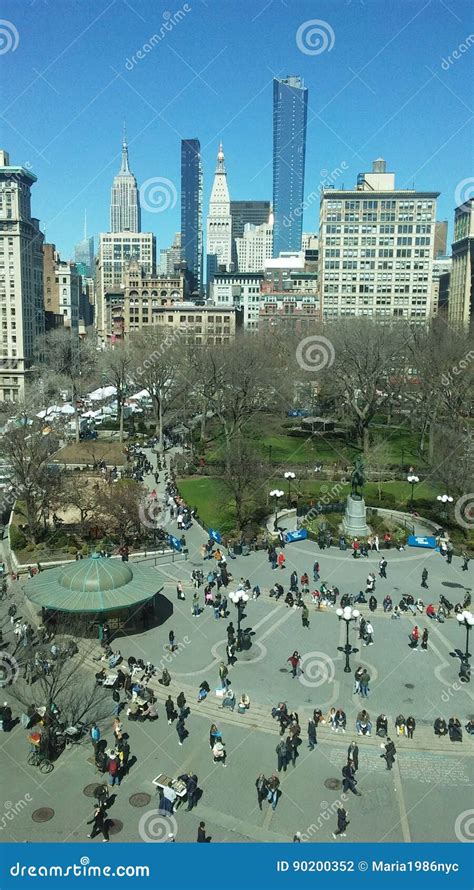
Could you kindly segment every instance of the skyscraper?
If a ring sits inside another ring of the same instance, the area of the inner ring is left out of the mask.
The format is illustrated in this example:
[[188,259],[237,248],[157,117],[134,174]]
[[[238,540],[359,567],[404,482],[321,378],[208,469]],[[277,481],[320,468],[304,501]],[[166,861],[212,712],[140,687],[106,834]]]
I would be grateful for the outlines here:
[[110,232],[141,232],[141,227],[139,193],[135,176],[129,169],[128,146],[124,131],[122,146],[122,159],[120,171],[114,179],[111,191],[110,218]]
[[213,278],[215,273],[221,269],[229,271],[232,260],[232,220],[230,210],[230,201],[222,142],[218,150],[216,170],[210,198],[209,211],[207,221],[207,279],[208,285]]
[[455,209],[454,230],[454,235],[452,247],[452,266],[449,295],[448,316],[448,324],[454,328],[463,328],[467,330],[473,325],[474,311],[474,199],[472,197]]
[[289,76],[281,79],[275,78],[273,82],[273,203],[274,223],[273,256],[277,258],[281,251],[299,251],[301,247],[305,162],[308,91],[300,77]]
[[94,237],[87,237],[87,221],[85,213],[84,226],[84,236],[82,240],[75,245],[75,262],[83,267],[83,271],[80,273],[90,277],[93,275],[94,265]]
[[201,292],[202,288],[202,205],[203,183],[202,165],[200,154],[200,143],[198,139],[183,139],[181,144],[181,255],[192,276],[192,289]]
[[17,401],[24,393],[25,377],[34,360],[34,353],[44,332],[42,235],[38,220],[31,217],[31,186],[37,181],[37,177],[22,166],[10,164],[8,152],[0,150],[0,304],[2,320],[2,329],[0,333],[0,401]]
[[232,220],[232,236],[234,239],[243,237],[245,225],[250,223],[256,227],[268,222],[270,211],[270,201],[260,200],[253,200],[249,201],[230,201],[230,209]]

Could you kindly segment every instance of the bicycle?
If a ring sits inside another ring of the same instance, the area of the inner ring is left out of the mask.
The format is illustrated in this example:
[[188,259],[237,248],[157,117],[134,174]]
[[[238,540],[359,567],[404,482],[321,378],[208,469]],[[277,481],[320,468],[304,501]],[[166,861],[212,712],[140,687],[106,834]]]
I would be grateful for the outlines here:
[[45,774],[49,774],[54,768],[54,766],[44,754],[38,751],[31,751],[27,759],[28,765],[37,766],[41,772]]

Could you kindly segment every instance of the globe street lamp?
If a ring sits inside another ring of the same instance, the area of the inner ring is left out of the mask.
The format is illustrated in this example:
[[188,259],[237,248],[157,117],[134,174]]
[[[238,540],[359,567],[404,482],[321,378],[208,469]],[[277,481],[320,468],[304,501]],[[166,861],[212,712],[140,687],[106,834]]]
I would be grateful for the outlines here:
[[437,501],[443,504],[443,508],[441,510],[441,515],[445,520],[447,517],[447,504],[452,503],[454,499],[450,496],[446,494],[437,496]]
[[411,484],[411,499],[410,506],[411,512],[413,512],[414,506],[414,489],[416,484],[420,481],[418,476],[410,473],[407,477],[407,481]]
[[292,471],[288,471],[284,473],[284,477],[288,480],[288,507],[291,508],[291,481],[295,479],[296,478],[296,474]]
[[471,630],[474,625],[474,615],[468,611],[464,610],[456,616],[460,626],[464,626],[466,629],[466,645],[465,652],[461,659],[461,665],[459,675],[460,679],[466,682],[470,682],[470,667],[469,660],[470,656],[469,649],[469,635]]
[[273,497],[275,502],[275,513],[274,526],[274,530],[277,530],[278,525],[277,522],[278,503],[278,499],[284,496],[284,491],[277,489],[275,489],[270,492],[270,497]]
[[352,647],[349,641],[349,626],[351,621],[356,621],[359,617],[360,613],[357,609],[353,609],[350,605],[345,607],[336,609],[336,611],[339,621],[343,620],[346,624],[346,642],[344,647],[345,657],[346,658],[344,672],[350,673],[351,669],[349,661],[349,657],[352,652]]
[[242,639],[241,622],[245,606],[249,599],[249,595],[243,590],[237,590],[237,591],[229,593],[229,597],[236,607],[237,609],[237,650],[240,651],[242,647]]

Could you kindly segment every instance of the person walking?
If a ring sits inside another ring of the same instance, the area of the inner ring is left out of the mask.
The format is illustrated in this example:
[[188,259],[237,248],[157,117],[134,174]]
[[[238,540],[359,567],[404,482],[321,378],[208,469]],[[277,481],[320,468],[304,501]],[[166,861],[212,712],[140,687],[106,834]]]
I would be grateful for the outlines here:
[[344,807],[340,806],[337,810],[337,830],[331,834],[335,840],[338,835],[344,837],[346,836],[346,828],[350,823],[347,817],[347,812]]
[[386,570],[387,568],[387,561],[382,556],[382,558],[379,562],[379,572],[380,578],[385,579],[387,578]]
[[187,806],[186,810],[189,811],[193,809],[197,804],[199,795],[198,780],[197,775],[193,774],[188,774],[185,780],[186,784],[187,796]]
[[268,788],[267,799],[271,804],[274,811],[276,808],[279,796],[279,789],[280,781],[277,775],[273,773],[271,777],[268,781]]
[[309,618],[309,612],[308,608],[306,604],[303,604],[302,611],[301,609],[302,627],[304,628],[308,628],[310,627]]
[[453,555],[454,551],[454,547],[452,541],[448,541],[447,546],[446,561],[449,566],[452,562]]
[[176,711],[174,703],[170,694],[165,702],[165,708],[168,724],[171,725],[175,716]]
[[409,716],[406,721],[406,725],[407,737],[411,739],[413,739],[413,735],[416,727],[416,722],[414,717],[413,716]]
[[281,739],[276,748],[277,760],[277,769],[280,773],[282,769],[286,773],[288,764],[287,753],[287,747],[285,739]]
[[396,750],[394,742],[388,736],[386,743],[382,743],[381,747],[384,749],[384,753],[382,753],[381,758],[386,760],[387,767],[386,768],[387,770],[391,770],[395,760]]
[[421,582],[421,586],[424,588],[428,588],[427,579],[428,581],[428,571],[425,566],[422,571]]
[[281,551],[277,559],[278,566],[280,569],[284,569],[286,560],[285,556]]
[[412,630],[410,634],[410,641],[409,645],[415,652],[418,648],[419,636],[420,636],[418,626],[415,625]]
[[235,647],[234,642],[228,642],[226,646],[227,665],[232,667],[236,659],[235,658]]
[[310,719],[308,723],[307,731],[308,735],[308,746],[309,750],[314,750],[314,748],[317,744],[317,731],[316,724],[314,719]]
[[296,649],[291,656],[286,660],[291,664],[292,672],[292,677],[295,678],[298,674],[302,674],[303,672],[299,666],[300,665],[301,657]]
[[374,644],[373,637],[374,632],[373,627],[370,621],[367,621],[365,629],[365,639],[364,646],[370,646]]
[[176,729],[178,736],[178,743],[181,747],[183,743],[188,734],[185,725],[184,718],[180,715],[178,718],[176,725]]
[[259,809],[262,810],[262,804],[264,800],[268,798],[268,787],[267,780],[262,772],[257,778],[255,785],[257,792],[257,798]]
[[185,600],[184,590],[183,589],[183,585],[181,581],[178,581],[177,584],[176,588],[177,592],[177,596],[178,600]]
[[462,571],[468,571],[468,567],[470,559],[469,554],[465,551],[463,551],[462,556],[463,563],[462,567]]
[[320,566],[318,561],[316,561],[313,566],[313,579],[315,582],[319,580],[320,576],[319,571],[320,573]]
[[196,592],[193,595],[192,609],[193,611],[193,617],[198,617],[200,614],[200,601],[199,594],[200,593]]
[[122,778],[127,775],[128,771],[128,767],[130,755],[130,747],[126,738],[119,741],[117,748],[120,765],[121,777]]
[[101,738],[100,730],[96,722],[94,722],[91,728],[90,733],[91,741],[93,746],[94,754],[95,754],[97,750],[97,746]]
[[354,679],[353,694],[360,694],[360,684],[361,678],[364,672],[364,668],[360,665],[356,670],[354,675]]
[[429,632],[427,628],[426,627],[423,631],[422,635],[421,644],[421,651],[426,652],[428,647],[428,642]]
[[348,761],[352,761],[354,770],[354,772],[357,772],[359,767],[359,762],[358,757],[359,751],[357,743],[353,740],[348,747]]
[[362,796],[360,791],[357,790],[357,781],[354,768],[352,761],[348,760],[348,763],[342,768],[343,784],[343,791],[346,792],[349,790],[357,796]]
[[88,838],[93,839],[97,834],[102,833],[103,835],[103,842],[109,842],[109,833],[107,823],[107,814],[104,806],[99,805],[95,810],[92,820],[88,821],[87,824],[92,826],[91,832],[88,834]]

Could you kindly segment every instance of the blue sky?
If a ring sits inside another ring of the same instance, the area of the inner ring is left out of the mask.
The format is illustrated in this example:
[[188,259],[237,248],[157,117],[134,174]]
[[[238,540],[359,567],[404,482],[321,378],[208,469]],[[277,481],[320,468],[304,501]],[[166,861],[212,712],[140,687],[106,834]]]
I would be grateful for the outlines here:
[[[157,177],[170,180],[168,210],[142,213],[142,229],[156,233],[159,248],[168,246],[179,227],[180,138],[199,137],[204,162],[205,218],[219,139],[223,140],[232,199],[272,199],[272,77],[300,73],[309,89],[309,102],[305,194],[312,194],[327,171],[346,165],[336,184],[352,186],[359,171],[369,170],[372,159],[382,154],[397,175],[397,185],[440,191],[438,218],[452,220],[456,188],[472,174],[473,45],[464,42],[474,31],[472,4],[461,0],[335,0],[319,3],[297,0],[139,0],[3,0],[0,27],[1,145],[9,150],[12,163],[28,164],[39,179],[33,190],[33,211],[64,258],[71,257],[74,243],[82,237],[84,211],[87,207],[89,235],[107,230],[111,179],[119,167],[122,120],[126,118],[131,166],[140,184]],[[304,219],[304,231],[317,229],[318,203],[312,201]],[[154,33],[164,35],[141,60],[136,56]],[[320,30],[320,40],[312,43],[311,28]],[[304,26],[316,18],[324,24]]]

